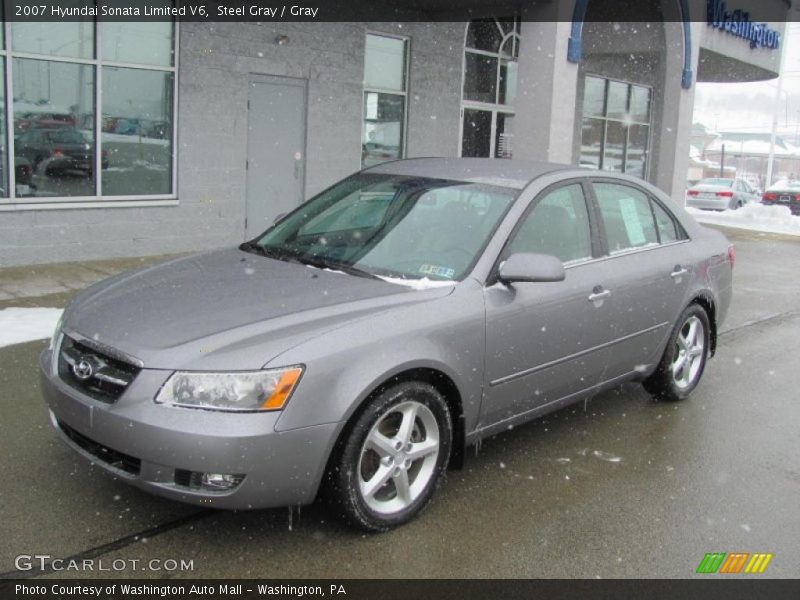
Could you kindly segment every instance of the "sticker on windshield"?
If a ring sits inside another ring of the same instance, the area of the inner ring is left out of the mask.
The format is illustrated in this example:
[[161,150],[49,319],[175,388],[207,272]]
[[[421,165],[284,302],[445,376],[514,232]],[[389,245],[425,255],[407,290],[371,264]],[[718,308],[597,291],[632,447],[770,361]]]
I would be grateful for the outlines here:
[[434,275],[447,278],[453,278],[455,274],[455,270],[451,268],[441,266],[424,264],[420,266],[419,271],[421,273],[430,275]]

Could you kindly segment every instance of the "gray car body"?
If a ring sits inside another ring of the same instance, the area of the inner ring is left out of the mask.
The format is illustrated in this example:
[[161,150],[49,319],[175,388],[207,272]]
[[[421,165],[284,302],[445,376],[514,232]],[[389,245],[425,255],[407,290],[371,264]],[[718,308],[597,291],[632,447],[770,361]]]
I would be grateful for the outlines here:
[[[100,403],[77,392],[55,375],[50,350],[40,358],[43,388],[55,427],[76,451],[135,486],[181,501],[224,508],[254,508],[309,503],[315,498],[332,451],[355,413],[381,385],[396,378],[427,378],[441,389],[455,416],[455,458],[479,439],[627,381],[644,378],[655,369],[680,312],[695,300],[710,310],[714,328],[724,319],[731,297],[732,277],[725,236],[699,225],[659,190],[633,177],[549,164],[473,159],[414,159],[375,166],[369,172],[421,176],[488,183],[518,189],[519,194],[467,277],[453,286],[418,290],[406,286],[288,263],[231,249],[203,253],[113,277],[79,293],[64,310],[63,331],[143,365],[142,371],[115,404]],[[494,279],[497,259],[519,219],[541,191],[563,182],[609,180],[639,187],[668,207],[686,231],[689,239],[567,265],[563,282],[502,284]],[[283,411],[239,414],[156,405],[153,397],[174,370],[237,371],[304,364],[305,372]],[[174,469],[245,474],[244,482],[232,492],[189,490],[175,483]],[[133,476],[103,462],[63,434],[60,423],[107,447],[141,459],[141,472]],[[598,284],[613,292],[605,301],[590,302],[587,298]],[[687,270],[683,276],[673,276],[677,266]]]

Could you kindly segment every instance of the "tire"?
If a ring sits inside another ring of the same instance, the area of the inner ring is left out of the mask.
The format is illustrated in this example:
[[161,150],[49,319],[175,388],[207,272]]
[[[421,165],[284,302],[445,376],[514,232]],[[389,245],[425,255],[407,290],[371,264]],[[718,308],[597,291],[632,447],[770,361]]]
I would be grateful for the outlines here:
[[[453,434],[450,412],[444,398],[431,384],[412,381],[396,384],[383,390],[356,415],[351,427],[347,428],[329,464],[323,493],[329,506],[337,516],[356,528],[371,532],[383,532],[412,520],[426,507],[440,483],[449,459]],[[415,459],[407,454],[415,451],[419,456]]]
[[710,323],[706,312],[699,304],[691,304],[684,310],[671,334],[662,358],[655,372],[643,382],[645,389],[661,401],[676,401],[686,399],[696,387],[701,379],[708,356],[710,345]]

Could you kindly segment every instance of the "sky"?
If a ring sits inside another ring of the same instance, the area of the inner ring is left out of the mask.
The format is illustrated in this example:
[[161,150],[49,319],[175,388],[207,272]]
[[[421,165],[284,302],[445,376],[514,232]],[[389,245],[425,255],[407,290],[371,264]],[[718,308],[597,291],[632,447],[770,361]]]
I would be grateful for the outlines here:
[[[766,132],[771,131],[778,79],[768,81],[747,83],[696,83],[694,114],[693,121],[701,123],[712,130]],[[800,23],[794,22],[788,24],[784,50],[786,54],[783,77],[783,90],[778,101],[778,133],[787,136],[787,141],[794,142],[796,137],[800,140]]]

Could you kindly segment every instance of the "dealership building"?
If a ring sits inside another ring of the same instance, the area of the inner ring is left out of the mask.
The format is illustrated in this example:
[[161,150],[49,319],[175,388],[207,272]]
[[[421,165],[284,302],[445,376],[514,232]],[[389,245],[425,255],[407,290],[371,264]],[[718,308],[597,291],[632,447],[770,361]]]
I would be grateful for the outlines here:
[[789,3],[785,0],[639,0],[580,0],[516,3],[519,10],[508,12],[508,2],[474,2],[473,21],[447,11],[453,0],[428,0],[425,14],[409,12],[405,22],[5,22],[2,31],[3,97],[0,198],[0,266],[187,252],[237,244],[264,230],[278,216],[343,177],[369,165],[396,158],[442,156],[518,158],[574,164],[637,175],[682,199],[688,168],[694,92],[697,82],[745,82],[777,78]]

